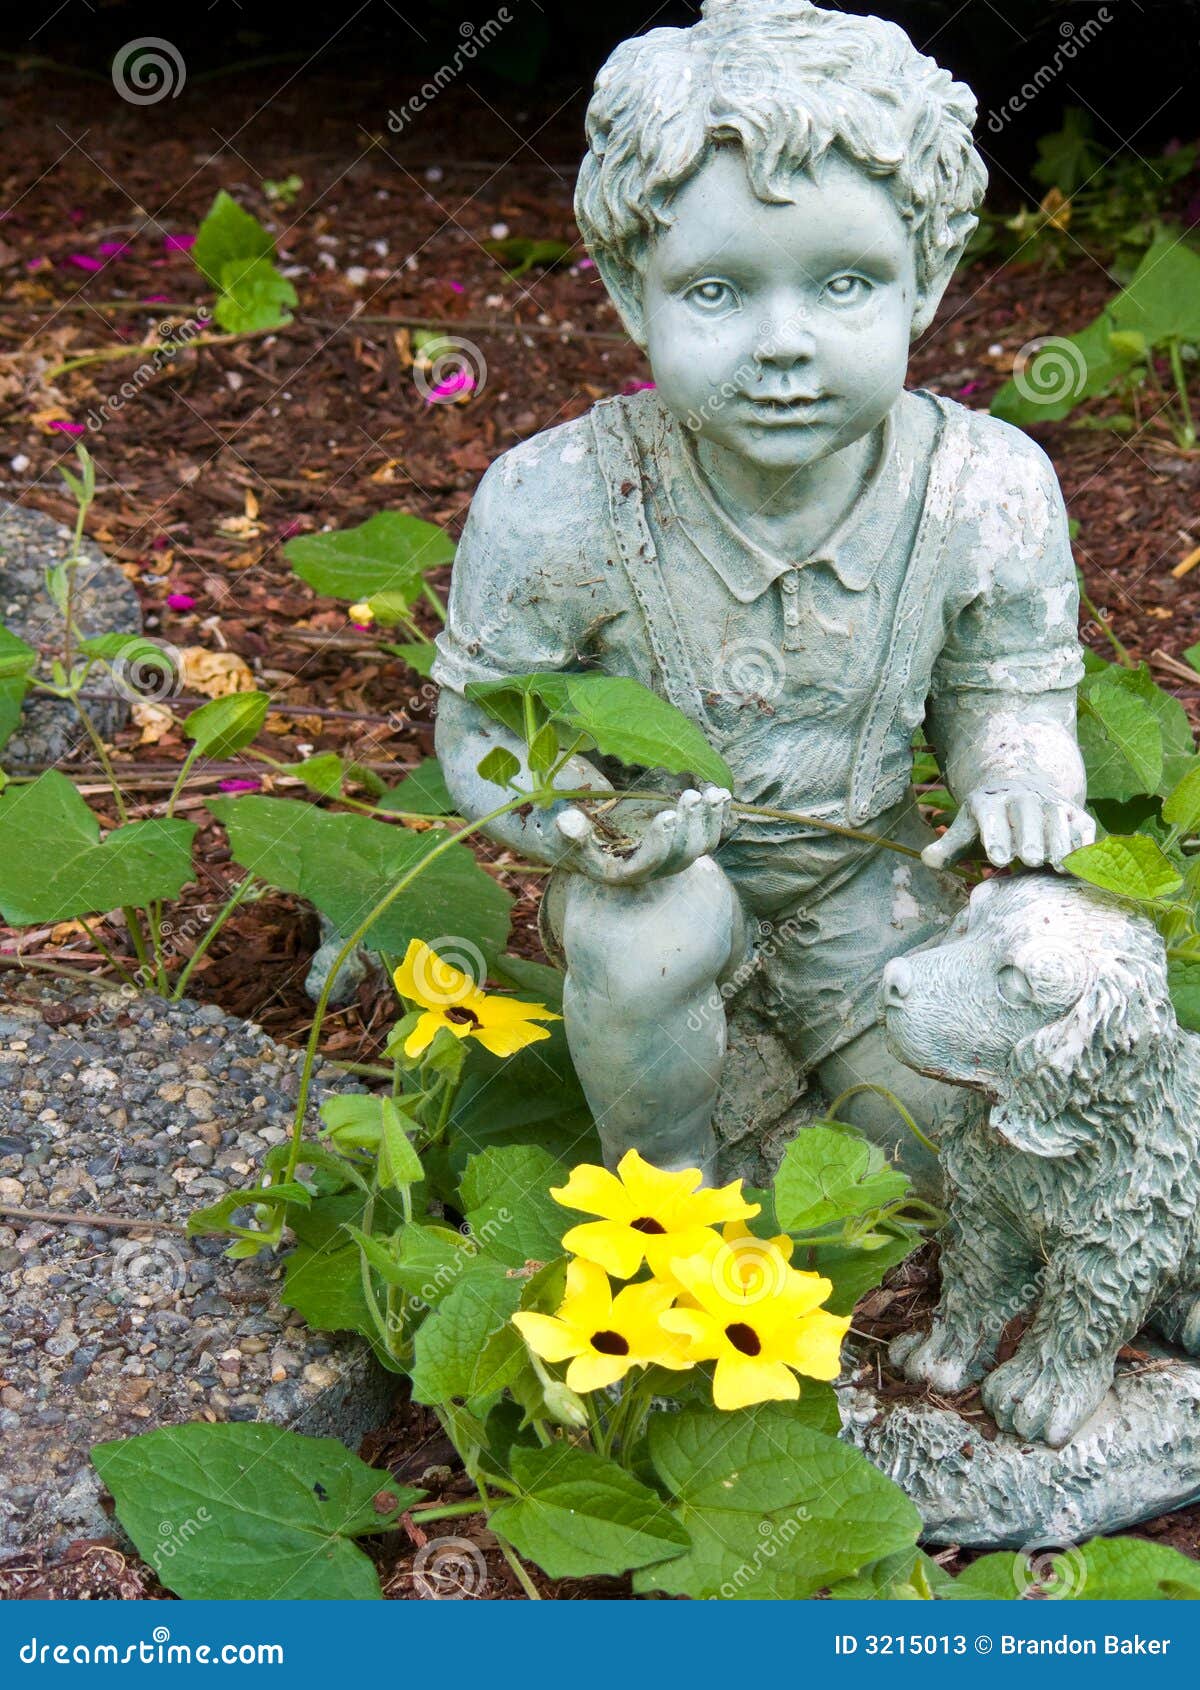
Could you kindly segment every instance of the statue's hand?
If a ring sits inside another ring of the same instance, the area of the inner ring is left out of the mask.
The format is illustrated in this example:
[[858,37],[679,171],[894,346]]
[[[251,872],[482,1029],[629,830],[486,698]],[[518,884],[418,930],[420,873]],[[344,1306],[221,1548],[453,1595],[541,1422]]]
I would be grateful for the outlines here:
[[1049,864],[1058,869],[1069,853],[1094,841],[1095,821],[1077,805],[1029,786],[1011,783],[978,788],[966,796],[956,817],[944,835],[922,851],[922,861],[930,868],[941,868],[961,857],[978,837],[990,862],[1000,868],[1015,860],[1033,868]]
[[632,836],[636,843],[606,843],[595,821],[582,809],[573,805],[556,818],[556,828],[571,848],[562,865],[604,884],[633,886],[682,871],[697,859],[716,851],[727,823],[732,797],[727,790],[710,785],[702,792],[686,790],[675,804],[654,810],[621,804],[616,815],[625,840]]

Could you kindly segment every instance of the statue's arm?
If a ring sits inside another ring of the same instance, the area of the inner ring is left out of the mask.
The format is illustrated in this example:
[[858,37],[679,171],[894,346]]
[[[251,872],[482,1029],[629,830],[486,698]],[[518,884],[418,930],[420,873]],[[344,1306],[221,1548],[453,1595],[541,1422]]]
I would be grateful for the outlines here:
[[[585,623],[597,614],[596,601],[576,584],[581,577],[595,583],[598,571],[587,562],[597,540],[588,486],[563,486],[560,466],[558,486],[547,486],[537,454],[515,454],[489,469],[475,495],[454,562],[446,621],[432,673],[440,688],[434,744],[457,812],[473,821],[511,800],[513,792],[479,776],[478,764],[487,753],[499,748],[512,752],[521,767],[514,784],[529,791],[545,782],[529,773],[524,740],[464,695],[468,685],[523,674],[579,668],[584,655]],[[550,808],[515,811],[487,826],[489,836],[539,863],[557,864],[572,847],[555,826],[558,816],[571,805],[565,801]],[[554,778],[556,788],[611,790],[611,784],[585,757],[573,756]]]
[[1060,863],[1067,853],[1094,838],[1094,825],[1084,811],[1086,776],[1076,737],[1076,684],[1083,671],[1078,633],[1078,593],[1063,500],[1053,469],[1039,448],[1022,436],[1009,442],[1009,453],[990,492],[1004,515],[992,528],[982,519],[973,537],[979,588],[954,618],[935,670],[925,724],[947,784],[961,806],[959,818],[926,857],[934,867],[948,862],[978,836],[991,862]]
[[[513,793],[483,778],[477,772],[479,762],[490,751],[500,747],[513,753],[521,766],[514,783],[529,790],[544,783],[529,772],[524,743],[516,734],[487,714],[481,707],[443,686],[439,699],[434,743],[450,793],[460,814],[473,820],[504,804]],[[520,852],[526,859],[545,864],[557,864],[573,849],[572,842],[556,828],[557,818],[572,806],[570,801],[562,800],[547,808],[533,808],[513,812],[489,824],[485,830],[491,838]],[[565,790],[584,788],[600,791],[611,790],[611,783],[583,757],[572,756],[554,778],[554,787]]]

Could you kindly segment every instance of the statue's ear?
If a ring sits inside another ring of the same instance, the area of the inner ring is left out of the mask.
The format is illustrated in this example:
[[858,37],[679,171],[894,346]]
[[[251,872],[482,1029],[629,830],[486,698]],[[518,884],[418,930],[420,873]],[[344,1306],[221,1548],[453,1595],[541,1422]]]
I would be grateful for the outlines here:
[[957,244],[942,261],[934,274],[924,287],[918,286],[916,307],[914,311],[911,330],[911,339],[915,340],[929,328],[935,316],[947,287],[956,269],[966,244],[966,239]]
[[602,280],[620,315],[623,325],[633,341],[641,348],[646,346],[645,319],[641,275],[634,265],[610,252],[596,252],[595,261]]

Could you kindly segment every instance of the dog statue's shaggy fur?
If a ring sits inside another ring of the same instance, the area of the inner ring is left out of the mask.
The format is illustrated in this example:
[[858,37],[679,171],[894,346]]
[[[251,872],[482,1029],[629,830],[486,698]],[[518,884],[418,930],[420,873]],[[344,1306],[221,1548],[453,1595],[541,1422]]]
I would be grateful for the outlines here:
[[[1150,921],[1100,892],[1047,874],[983,883],[941,943],[887,965],[882,996],[889,1042],[902,1059],[919,1071],[981,1092],[980,1104],[942,1145],[951,1219],[942,1245],[942,1295],[930,1334],[904,1334],[890,1352],[911,1379],[950,1393],[983,1376],[982,1400],[1002,1429],[1058,1447],[1067,1442],[1099,1405],[1111,1383],[1119,1349],[1146,1325],[1193,1355],[1200,1346],[1200,1038],[1179,1028],[1168,994],[1165,947]],[[1035,1310],[1015,1353],[991,1372],[997,1341],[1014,1315]]]

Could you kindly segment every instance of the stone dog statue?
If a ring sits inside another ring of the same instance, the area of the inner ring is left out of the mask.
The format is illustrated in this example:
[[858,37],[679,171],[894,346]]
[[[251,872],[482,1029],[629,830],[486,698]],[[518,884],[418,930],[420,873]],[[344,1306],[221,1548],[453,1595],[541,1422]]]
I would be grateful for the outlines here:
[[[942,1293],[930,1333],[906,1333],[892,1343],[891,1356],[911,1380],[950,1393],[983,1376],[982,1400],[1002,1429],[1058,1448],[1070,1439],[1105,1398],[1120,1348],[1147,1325],[1191,1355],[1200,1354],[1200,1038],[1179,1028],[1168,993],[1164,945],[1149,920],[1094,889],[1037,873],[981,884],[942,942],[887,964],[882,991],[887,1037],[894,1051],[916,1070],[982,1093],[978,1107],[952,1126],[941,1142],[951,1216],[941,1253]],[[1008,1320],[1033,1306],[1032,1319],[1013,1357],[993,1368],[996,1344]]]

